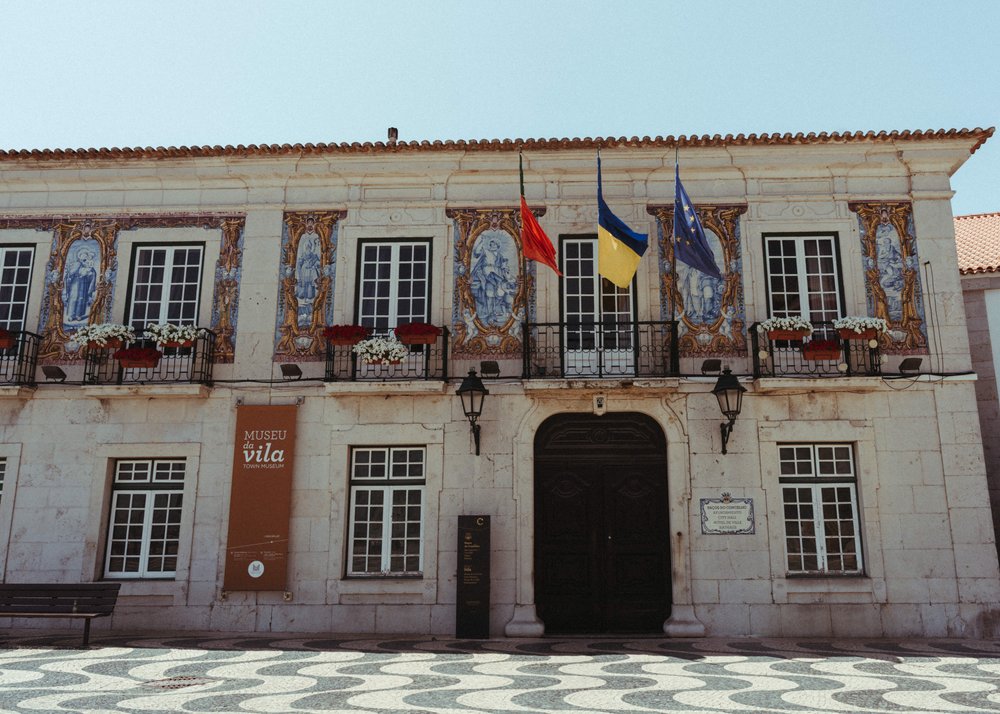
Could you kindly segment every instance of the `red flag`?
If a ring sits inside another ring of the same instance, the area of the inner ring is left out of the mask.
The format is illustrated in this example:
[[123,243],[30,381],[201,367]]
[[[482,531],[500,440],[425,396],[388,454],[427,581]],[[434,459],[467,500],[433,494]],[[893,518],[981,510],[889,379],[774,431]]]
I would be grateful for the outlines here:
[[524,257],[544,264],[550,267],[560,276],[562,275],[557,266],[556,257],[556,252],[550,239],[544,232],[526,203],[524,196],[521,195],[521,240]]

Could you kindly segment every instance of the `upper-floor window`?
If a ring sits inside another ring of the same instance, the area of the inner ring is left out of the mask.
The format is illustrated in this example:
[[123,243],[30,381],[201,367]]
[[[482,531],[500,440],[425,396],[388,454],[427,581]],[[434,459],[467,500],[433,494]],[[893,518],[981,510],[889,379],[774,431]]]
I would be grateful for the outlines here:
[[105,577],[122,578],[169,578],[175,575],[178,557],[185,469],[185,459],[127,459],[116,461],[107,542]]
[[789,574],[860,574],[862,570],[862,557],[856,481],[852,446],[848,444],[790,444],[778,446],[779,472],[784,514],[787,569]]
[[567,375],[628,374],[634,370],[634,301],[631,287],[620,288],[598,274],[598,240],[596,236],[570,236],[561,240],[562,279],[565,358],[565,371]]
[[393,447],[389,448],[356,448],[352,450],[350,490],[351,501],[348,575],[418,575],[422,573],[423,500],[425,480],[425,449],[421,447]]
[[769,316],[780,317],[800,316],[811,322],[833,321],[842,315],[842,289],[840,281],[836,234],[808,235],[765,234],[764,239],[769,307]]
[[33,258],[33,248],[27,247],[0,246],[0,327],[12,331],[24,330]]
[[137,245],[134,254],[132,280],[130,287],[130,302],[127,313],[129,324],[137,329],[153,323],[198,324],[204,246],[195,245],[160,246],[156,245]]
[[426,241],[409,240],[386,242],[362,242],[359,249],[358,324],[374,327],[377,333],[387,333],[397,325],[413,322],[425,322],[429,320],[430,260],[430,244]]

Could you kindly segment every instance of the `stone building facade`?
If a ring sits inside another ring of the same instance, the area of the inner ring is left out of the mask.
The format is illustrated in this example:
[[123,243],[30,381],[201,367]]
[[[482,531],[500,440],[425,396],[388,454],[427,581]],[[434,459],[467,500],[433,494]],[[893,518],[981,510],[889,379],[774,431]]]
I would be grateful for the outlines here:
[[973,369],[977,375],[976,390],[990,498],[993,509],[995,532],[1000,526],[1000,394],[997,377],[1000,372],[1000,213],[956,216],[955,227],[962,289],[967,317]]
[[[489,632],[494,636],[647,631],[670,635],[998,636],[1000,584],[952,222],[950,177],[993,132],[978,129],[928,132],[456,142],[0,152],[0,323],[11,335],[0,390],[0,567],[6,582],[123,582],[111,628],[452,634],[462,570],[458,517],[489,515]],[[630,288],[603,283],[596,274],[596,154],[601,151],[604,197],[615,214],[650,240]],[[137,330],[162,321],[205,328],[189,346],[163,346],[155,367],[128,367],[113,347],[83,344],[76,332],[85,325],[121,323]],[[381,336],[414,321],[441,328],[430,344],[405,347],[396,364],[371,364],[323,337],[326,326],[358,324]],[[720,279],[673,260],[674,152],[686,190],[696,205]],[[276,463],[291,454],[286,501],[244,506],[237,462]],[[523,157],[526,200],[556,247],[561,274],[521,258],[518,153]],[[456,389],[472,368],[487,386],[478,451]],[[714,389],[727,367],[747,390],[728,439]],[[847,315],[881,317],[889,329],[873,337],[840,337],[832,322]],[[813,331],[803,338],[772,336],[755,326],[771,316],[801,316]],[[280,428],[245,427],[242,414],[268,415],[266,407],[292,407],[292,420]],[[279,514],[257,544],[235,543],[234,526],[254,527]],[[252,544],[264,554],[239,560]]]

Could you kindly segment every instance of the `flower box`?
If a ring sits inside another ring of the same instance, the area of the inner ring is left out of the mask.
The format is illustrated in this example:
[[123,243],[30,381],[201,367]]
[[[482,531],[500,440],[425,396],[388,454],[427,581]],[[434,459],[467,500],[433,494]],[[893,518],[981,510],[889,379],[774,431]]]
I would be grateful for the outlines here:
[[877,338],[877,330],[874,328],[868,328],[858,332],[849,328],[841,328],[837,330],[838,334],[842,339],[849,340],[869,340]]
[[770,340],[782,340],[801,341],[811,333],[805,330],[779,329],[768,330],[767,335]]
[[803,351],[803,357],[807,360],[817,361],[834,360],[839,360],[841,356],[841,353],[839,349],[829,350],[820,350],[815,350]]
[[831,339],[817,339],[805,344],[802,349],[802,354],[805,359],[814,361],[829,360],[839,361],[842,355],[840,341]]
[[176,325],[164,323],[146,325],[144,333],[145,338],[155,341],[159,347],[189,347],[193,344],[194,340],[208,333],[206,329],[192,325]]
[[396,340],[383,337],[375,337],[360,341],[352,347],[352,351],[362,363],[373,365],[390,365],[399,364],[410,353],[405,345]]
[[354,345],[370,336],[371,332],[371,328],[359,325],[333,325],[325,328],[323,334],[325,339],[332,345]]
[[136,337],[133,329],[126,325],[115,323],[103,323],[101,324],[88,324],[76,330],[72,336],[73,341],[92,349],[119,348],[126,342],[134,341]]
[[117,350],[113,356],[120,364],[124,368],[149,368],[156,367],[162,357],[162,353],[155,349],[142,347],[134,347]]
[[771,317],[757,325],[757,331],[767,335],[770,340],[781,339],[799,341],[812,333],[812,324],[801,317]]
[[0,349],[9,349],[13,348],[16,342],[16,338],[13,333],[5,329],[0,329]]
[[404,335],[402,336],[398,336],[399,341],[404,344],[413,345],[427,345],[435,343],[437,339],[437,336],[431,335]]
[[888,324],[884,318],[865,316],[846,316],[833,321],[833,326],[837,331],[841,338],[849,340],[867,340],[876,339],[881,334],[888,333]]
[[120,358],[119,362],[122,368],[132,369],[141,368],[147,369],[157,367],[160,358]]
[[401,343],[406,344],[415,345],[419,344],[426,345],[435,343],[442,332],[441,328],[427,323],[410,323],[397,326],[394,330],[397,338]]

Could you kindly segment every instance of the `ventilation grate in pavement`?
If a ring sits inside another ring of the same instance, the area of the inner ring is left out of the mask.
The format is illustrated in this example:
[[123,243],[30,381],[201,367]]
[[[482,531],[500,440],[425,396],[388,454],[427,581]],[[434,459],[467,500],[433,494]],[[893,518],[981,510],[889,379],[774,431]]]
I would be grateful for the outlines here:
[[141,686],[157,689],[166,690],[172,690],[201,685],[219,681],[213,678],[198,676],[177,676],[173,677],[145,682]]

